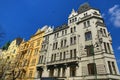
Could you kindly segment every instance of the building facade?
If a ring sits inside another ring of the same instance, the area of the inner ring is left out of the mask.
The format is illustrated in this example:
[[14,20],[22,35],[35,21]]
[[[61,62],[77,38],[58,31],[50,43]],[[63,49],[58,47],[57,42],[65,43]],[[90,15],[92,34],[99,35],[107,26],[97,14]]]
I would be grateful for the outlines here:
[[48,26],[44,26],[42,29],[38,29],[35,34],[31,36],[31,37],[28,41],[24,41],[24,39],[19,46],[18,51],[18,53],[16,57],[16,62],[15,60],[16,65],[14,70],[15,76],[14,74],[14,79],[19,80],[33,80],[37,78],[37,72],[36,65],[38,64],[39,58],[40,53],[39,53],[41,49],[41,43],[43,42],[43,38],[45,31],[49,28]]
[[8,80],[6,79],[12,79],[13,78],[12,73],[13,67],[15,67],[15,61],[18,49],[18,47],[20,44],[22,40],[21,38],[17,38],[13,40],[10,44],[7,50],[2,50],[2,55],[1,53],[2,61],[2,66],[1,64],[2,69],[1,69],[3,73],[2,74],[2,79]]
[[102,17],[99,10],[91,7],[88,3],[81,5],[78,10],[79,11],[72,10],[72,11],[68,18],[68,24],[65,24],[56,28],[48,34],[47,33],[44,37],[44,40],[42,44],[42,48],[40,52],[39,61],[37,67],[38,72],[39,76],[38,79],[40,78],[45,79],[49,78],[53,78],[57,80],[119,80],[120,78],[118,69],[113,50],[112,45],[112,41],[111,37],[109,33]]

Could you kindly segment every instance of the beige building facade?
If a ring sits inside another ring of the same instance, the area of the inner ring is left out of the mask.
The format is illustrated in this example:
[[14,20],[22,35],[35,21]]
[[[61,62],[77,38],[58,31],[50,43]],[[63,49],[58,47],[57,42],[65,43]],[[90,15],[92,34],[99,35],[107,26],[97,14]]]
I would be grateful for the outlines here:
[[112,46],[112,41],[111,37],[109,33],[102,17],[99,10],[91,7],[88,3],[81,5],[78,10],[79,11],[72,10],[72,11],[68,18],[68,24],[63,25],[58,27],[53,30],[53,32],[44,36],[44,42],[43,40],[41,51],[42,49],[41,54],[39,58],[39,62],[37,66],[37,69],[39,73],[39,78],[37,79],[41,79],[40,78],[44,80],[48,79],[63,80],[119,80],[120,78],[119,72],[114,54]]

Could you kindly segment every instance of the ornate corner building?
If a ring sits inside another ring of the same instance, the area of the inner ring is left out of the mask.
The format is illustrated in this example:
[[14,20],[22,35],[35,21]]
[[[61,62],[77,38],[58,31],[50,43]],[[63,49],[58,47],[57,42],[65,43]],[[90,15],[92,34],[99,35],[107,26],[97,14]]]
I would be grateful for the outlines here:
[[90,6],[89,4],[84,4],[79,7],[78,11],[72,10],[72,11],[68,18],[68,24],[65,24],[54,29],[50,29],[48,32],[50,33],[45,33],[44,39],[42,45],[39,58],[38,65],[36,66],[38,73],[37,75],[38,79],[47,80],[47,79],[60,80],[119,80],[120,78],[119,72],[115,58],[112,46],[112,40],[110,35],[108,32],[107,28],[101,15],[99,10]]

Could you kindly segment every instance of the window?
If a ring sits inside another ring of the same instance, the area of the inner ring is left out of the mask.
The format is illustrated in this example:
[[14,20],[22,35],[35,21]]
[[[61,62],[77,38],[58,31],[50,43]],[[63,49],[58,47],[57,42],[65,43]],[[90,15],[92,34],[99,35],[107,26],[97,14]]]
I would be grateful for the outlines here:
[[68,40],[64,39],[64,48],[66,45],[67,41]]
[[36,59],[33,59],[31,62],[31,66],[34,66],[36,63]]
[[76,49],[74,49],[74,58],[76,58]]
[[71,66],[70,69],[70,75],[71,77],[75,77],[76,75],[76,66]]
[[75,21],[77,21],[77,18],[75,16]]
[[54,38],[56,38],[56,34],[55,32]]
[[87,27],[91,26],[90,25],[90,21],[87,21]]
[[84,24],[84,28],[90,27],[90,21],[87,21],[82,24]]
[[107,47],[105,41],[104,43],[104,47],[106,54],[107,52]]
[[58,45],[58,42],[54,42],[56,43],[53,43],[53,50],[57,49]]
[[60,61],[62,58],[62,52],[60,52]]
[[41,55],[40,58],[40,63],[43,63],[43,57],[45,56]]
[[62,32],[62,35],[64,35],[64,29]]
[[114,62],[112,62],[112,65],[114,73],[117,74]]
[[29,77],[32,77],[33,71],[30,71],[29,73]]
[[63,68],[62,75],[62,77],[65,77],[65,68]]
[[56,61],[56,54],[54,54],[54,61]]
[[37,41],[37,46],[41,45],[40,44],[40,40]]
[[110,61],[108,61],[108,65],[110,73],[110,74],[114,74],[112,72],[112,67]]
[[84,28],[88,27],[87,26],[85,21],[83,24],[84,24]]
[[59,37],[59,33],[57,33],[57,39]]
[[63,40],[61,40],[61,47],[63,47]]
[[87,54],[87,56],[93,56],[94,54],[94,48],[92,44],[91,46],[87,46],[85,47]]
[[74,40],[73,44],[76,44],[76,36],[74,36]]
[[92,37],[91,32],[86,32],[85,35],[85,39],[86,41],[91,40],[92,40]]
[[70,50],[70,58],[72,58],[72,50]]
[[37,48],[34,50],[34,55],[36,55],[39,51]]
[[57,49],[58,43],[59,42],[56,42],[56,46],[55,49]]
[[96,64],[95,63],[91,63],[89,64],[88,65],[88,71],[89,75],[93,75],[97,74],[96,68]]
[[67,30],[65,30],[65,34],[67,34]]
[[106,31],[107,30],[103,29],[104,33],[104,36],[107,36]]
[[64,60],[66,57],[66,52],[64,52],[63,57]]
[[70,41],[71,46],[72,44],[76,44],[76,36],[72,37],[71,36]]
[[107,48],[108,46],[109,53],[111,53],[110,45],[111,44],[107,43]]
[[53,57],[54,57],[52,53],[51,59],[51,63],[53,61]]
[[73,33],[73,29],[71,27],[70,30],[71,28],[71,33]]
[[74,26],[74,33],[76,30],[76,26]]
[[61,47],[66,47],[67,41],[66,39],[62,40],[61,41]]
[[54,73],[54,69],[50,69],[50,71],[49,76],[52,77],[53,77]]

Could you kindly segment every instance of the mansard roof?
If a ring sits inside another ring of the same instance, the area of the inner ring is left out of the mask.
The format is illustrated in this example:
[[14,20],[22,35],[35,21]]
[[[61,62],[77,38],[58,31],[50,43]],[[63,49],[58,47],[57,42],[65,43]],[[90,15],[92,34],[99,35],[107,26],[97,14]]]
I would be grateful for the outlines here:
[[[77,12],[79,13],[79,14],[91,9],[96,9],[92,7],[87,3],[83,3],[85,4],[82,4],[79,8]],[[97,8],[96,10],[98,10]]]
[[54,33],[67,28],[70,27],[66,24],[63,24],[63,25],[56,27],[53,32]]

